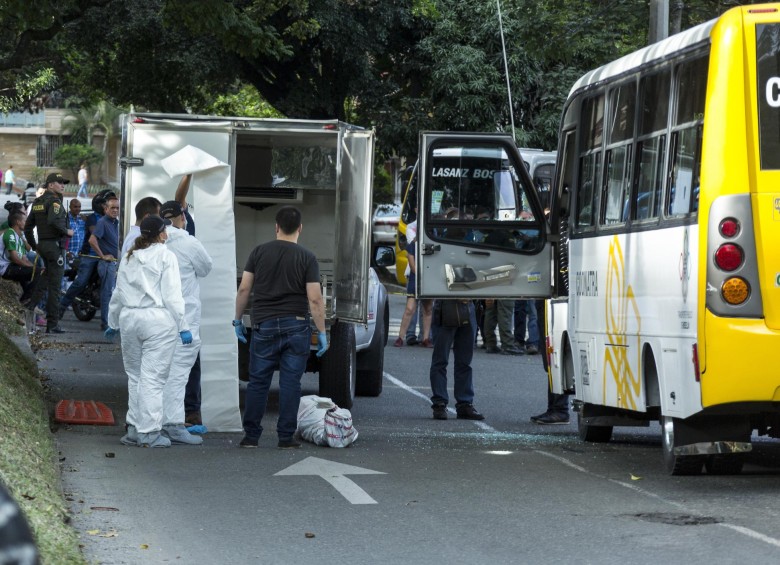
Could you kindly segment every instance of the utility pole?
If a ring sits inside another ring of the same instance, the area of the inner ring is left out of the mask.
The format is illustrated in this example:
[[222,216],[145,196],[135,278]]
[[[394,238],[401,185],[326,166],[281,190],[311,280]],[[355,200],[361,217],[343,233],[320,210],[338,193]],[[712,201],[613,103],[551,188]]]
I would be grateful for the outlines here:
[[668,37],[669,23],[669,0],[650,0],[649,30],[648,39],[648,43],[652,44]]

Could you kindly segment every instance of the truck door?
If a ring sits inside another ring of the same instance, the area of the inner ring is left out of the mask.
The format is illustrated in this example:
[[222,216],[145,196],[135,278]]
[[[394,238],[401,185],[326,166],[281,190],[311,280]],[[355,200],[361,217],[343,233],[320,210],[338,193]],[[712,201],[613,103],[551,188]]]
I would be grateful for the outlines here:
[[[202,415],[210,430],[231,431],[241,430],[238,393],[238,355],[235,337],[228,332],[235,309],[236,267],[234,214],[230,166],[221,166],[194,173],[187,200],[192,205],[197,237],[214,261],[211,273],[199,281],[202,307],[200,330],[203,404]],[[135,221],[133,208],[141,198],[152,196],[163,202],[173,199],[181,176],[171,178],[163,168],[162,161],[189,145],[201,150],[225,164],[231,163],[232,123],[224,121],[203,121],[151,116],[131,116],[124,119],[121,162],[123,166],[121,191],[123,212],[121,229],[124,235]],[[197,162],[181,165],[182,170],[198,170]]]
[[420,191],[418,201],[417,286],[420,297],[509,298],[545,298],[551,295],[551,247],[547,240],[547,225],[540,200],[511,136],[503,134],[442,133],[423,132],[420,139]]
[[373,131],[354,129],[344,129],[340,134],[338,155],[336,217],[336,254],[333,291],[336,315],[339,319],[359,323],[366,323],[368,314],[368,274],[369,270],[371,209],[372,202],[374,135]]

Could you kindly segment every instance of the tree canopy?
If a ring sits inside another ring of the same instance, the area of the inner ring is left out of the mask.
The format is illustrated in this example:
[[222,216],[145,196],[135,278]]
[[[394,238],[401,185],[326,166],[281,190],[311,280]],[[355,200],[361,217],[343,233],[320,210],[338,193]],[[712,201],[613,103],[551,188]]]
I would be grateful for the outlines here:
[[[381,155],[414,155],[420,129],[506,131],[512,128],[496,0],[91,0],[0,0],[0,18],[5,28],[0,37],[0,111],[41,107],[51,91],[82,98],[86,106],[104,100],[120,106],[156,111],[285,116],[299,118],[337,118],[377,128]],[[647,44],[649,0],[500,0],[516,139],[520,145],[554,149],[562,105],[570,87],[583,72]],[[734,0],[675,0],[672,4],[671,27],[684,29],[713,17],[742,2]]]

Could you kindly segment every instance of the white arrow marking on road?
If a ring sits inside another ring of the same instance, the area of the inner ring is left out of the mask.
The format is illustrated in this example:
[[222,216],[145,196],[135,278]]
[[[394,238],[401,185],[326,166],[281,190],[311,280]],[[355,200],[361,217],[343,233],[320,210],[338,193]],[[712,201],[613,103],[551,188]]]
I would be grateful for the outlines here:
[[343,475],[362,474],[386,474],[386,473],[330,461],[314,457],[307,458],[277,473],[273,476],[290,475],[313,475],[320,476],[329,483],[352,504],[377,504],[377,502],[355,483]]

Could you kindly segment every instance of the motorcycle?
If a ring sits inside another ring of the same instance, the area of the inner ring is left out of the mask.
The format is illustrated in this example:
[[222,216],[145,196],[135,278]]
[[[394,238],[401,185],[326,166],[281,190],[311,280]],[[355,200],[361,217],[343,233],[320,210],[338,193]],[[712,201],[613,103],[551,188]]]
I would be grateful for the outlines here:
[[[84,288],[74,299],[71,306],[75,316],[79,320],[85,322],[92,320],[101,307],[100,296],[101,285],[97,267],[93,271],[87,284]],[[72,282],[75,280],[78,269],[78,262],[74,262],[69,269],[65,270],[65,277]]]

